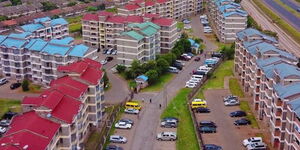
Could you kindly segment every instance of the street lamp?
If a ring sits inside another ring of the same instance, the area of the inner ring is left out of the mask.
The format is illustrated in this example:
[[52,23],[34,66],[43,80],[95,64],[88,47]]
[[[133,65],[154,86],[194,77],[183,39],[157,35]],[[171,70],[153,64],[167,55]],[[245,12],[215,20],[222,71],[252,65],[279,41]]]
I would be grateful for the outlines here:
[[22,148],[21,148],[19,143],[1,143],[1,145],[2,147],[7,146],[13,146],[19,149],[20,150],[24,150],[28,149],[28,147],[30,146],[26,145]]

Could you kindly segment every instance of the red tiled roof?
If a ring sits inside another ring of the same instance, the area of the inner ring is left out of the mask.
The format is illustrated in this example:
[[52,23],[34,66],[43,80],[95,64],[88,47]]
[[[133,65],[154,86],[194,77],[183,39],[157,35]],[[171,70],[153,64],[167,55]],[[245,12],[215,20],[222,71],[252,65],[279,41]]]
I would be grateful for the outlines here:
[[155,0],[159,3],[164,3],[170,1],[168,0]]
[[85,14],[82,19],[86,21],[99,21],[99,18],[97,14]]
[[89,82],[90,83],[95,85],[99,83],[98,82],[102,77],[102,71],[94,68],[89,67],[89,68],[86,69],[84,73],[81,74],[80,78]]
[[138,16],[127,16],[126,21],[130,23],[142,23],[144,19],[142,18],[144,17]]
[[88,89],[88,85],[85,84],[80,82],[73,79],[69,76],[63,76],[65,77],[61,77],[55,80],[52,80],[50,84],[51,88],[53,86],[60,85],[71,86],[81,91],[86,91]]
[[46,107],[53,110],[56,106],[57,107],[58,104],[60,103],[64,96],[65,95],[58,91],[54,91],[48,92],[50,91],[44,91],[41,95],[42,98],[44,99],[42,104],[40,105]]
[[50,13],[50,14],[54,16],[54,15],[58,15],[62,13],[63,12],[59,9],[55,9],[48,12]]
[[68,96],[64,96],[63,98],[57,106],[52,111],[51,115],[56,118],[64,121],[68,123],[72,123],[72,122],[74,118],[78,113],[80,109],[81,102],[72,98]]
[[140,6],[136,4],[128,4],[124,6],[125,9],[130,10],[135,10],[139,8],[140,8]]
[[173,24],[174,20],[170,18],[156,18],[158,19],[153,19],[152,22],[160,26],[171,26]]
[[145,12],[144,17],[148,18],[159,17],[161,15],[158,14],[146,13]]
[[41,97],[25,97],[22,101],[22,105],[27,105],[27,104],[31,105],[40,106],[42,104],[43,100]]
[[54,91],[52,90],[56,90],[58,91],[65,94],[66,95],[68,95],[74,98],[80,98],[80,96],[86,91],[81,91],[75,87],[67,85],[59,84],[51,86],[51,88],[46,90],[44,93]]
[[96,67],[97,68],[101,69],[102,67],[101,63],[98,62],[88,58],[85,58],[85,59],[69,64],[65,66],[58,66],[57,70],[61,72],[72,72],[80,74],[86,70],[88,66]]
[[[56,133],[60,127],[60,124],[51,121],[40,117],[33,111],[28,112],[22,115],[14,117],[10,126],[10,128],[6,134],[0,139],[0,143],[19,143],[20,147],[24,147],[26,144],[30,150],[39,150],[46,149],[46,148],[51,141],[53,137]],[[1,150],[14,150],[17,148],[15,147],[10,146],[6,146],[1,148]]]
[[10,26],[18,24],[17,23],[17,21],[13,19],[14,20],[7,20],[2,22],[3,25],[6,26]]
[[135,0],[131,2],[134,3],[139,4],[145,2],[145,0]]
[[108,17],[106,21],[106,22],[110,22],[115,23],[122,24],[126,22],[126,18],[122,16],[110,16],[112,17]]
[[155,2],[153,1],[146,1],[145,6],[154,6],[155,4]]
[[98,68],[102,68],[102,64],[96,61],[89,58],[84,58],[84,60],[83,61],[87,63],[91,66]]
[[114,14],[115,13],[105,11],[101,11],[97,14],[100,16],[113,16]]

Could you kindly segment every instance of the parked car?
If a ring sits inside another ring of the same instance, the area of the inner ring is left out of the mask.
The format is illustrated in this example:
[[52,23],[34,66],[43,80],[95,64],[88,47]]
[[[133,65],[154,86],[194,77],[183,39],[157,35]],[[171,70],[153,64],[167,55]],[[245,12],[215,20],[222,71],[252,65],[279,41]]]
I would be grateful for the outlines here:
[[192,22],[187,19],[184,19],[183,22],[185,24],[190,24]]
[[5,127],[1,127],[0,125],[0,134],[4,134],[7,130]]
[[120,121],[119,121],[115,124],[115,128],[124,129],[131,129],[132,125],[128,123]]
[[225,106],[234,106],[239,105],[239,101],[237,100],[228,100],[230,101],[226,101],[224,102]]
[[107,57],[104,59],[108,62],[112,61],[113,59],[113,57]]
[[211,127],[215,127],[216,128],[217,127],[215,123],[212,121],[200,121],[199,123],[200,127],[206,126]]
[[236,120],[234,123],[234,125],[238,125],[236,126],[243,125],[250,125],[251,123],[251,121],[245,118],[243,118]]
[[189,82],[190,81],[193,82],[198,83],[202,80],[198,78],[190,78]]
[[123,150],[123,148],[115,145],[109,145],[104,149],[107,150]]
[[193,60],[197,62],[201,60],[201,58],[199,57],[197,57]]
[[126,143],[127,141],[128,140],[124,137],[119,135],[111,135],[109,141],[113,143]]
[[219,146],[214,144],[204,144],[203,146],[203,150],[222,150],[222,147]]
[[183,68],[183,66],[175,64],[173,64],[172,67],[176,67],[178,70],[182,70]]
[[186,54],[191,57],[191,58],[195,56],[193,53],[189,52]]
[[1,78],[0,81],[0,85],[3,85],[9,82],[8,81],[6,78]]
[[168,72],[175,73],[179,73],[179,70],[175,67],[169,67],[168,70]]
[[202,71],[197,71],[193,72],[193,75],[202,75],[202,76],[206,75],[206,72]]
[[172,121],[175,120],[178,124],[179,120],[179,119],[175,117],[166,117],[161,120],[163,121]]
[[10,85],[10,89],[12,90],[17,88],[21,86],[21,83],[14,83]]
[[201,107],[198,108],[194,110],[198,113],[210,113],[210,109]]
[[190,88],[194,88],[198,85],[196,83],[192,82],[186,82],[186,83],[185,87]]
[[238,100],[238,97],[233,95],[229,95],[225,97],[224,96],[224,100],[223,98],[224,102],[230,100],[235,99],[233,100]]
[[109,49],[104,49],[106,50],[103,50],[102,54],[106,54],[108,50]]
[[246,146],[253,143],[262,142],[262,137],[251,137],[247,139],[244,139],[243,141],[243,145]]
[[124,118],[118,121],[125,122],[132,125],[133,126],[134,125],[134,121],[130,119],[126,118]]
[[107,55],[111,54],[111,53],[113,49],[111,48],[107,50],[106,53]]
[[117,50],[113,50],[112,55],[116,55],[117,54]]
[[300,12],[300,7],[296,10],[299,12]]
[[242,111],[235,111],[233,112],[232,112],[229,114],[231,118],[232,117],[243,117],[247,115],[246,112]]
[[202,133],[216,133],[216,128],[215,127],[203,126],[201,127],[199,127],[199,132]]
[[10,124],[10,120],[6,119],[4,119],[0,121],[0,126],[4,127],[8,127]]
[[176,128],[177,126],[177,121],[175,120],[171,120],[173,121],[162,121],[160,126],[166,128]]
[[125,108],[124,112],[130,114],[138,114],[139,112],[139,110],[130,108],[126,109]]
[[218,52],[213,52],[211,56],[211,57],[215,57],[219,58],[223,57],[223,54]]
[[156,140],[165,141],[175,141],[177,138],[177,136],[175,132],[160,132],[162,133],[158,133],[156,138],[158,139]]
[[101,63],[103,65],[107,64],[107,60],[105,59],[106,60],[101,60],[100,64]]
[[262,142],[255,142],[257,143],[252,143],[248,145],[247,144],[247,149],[250,150],[266,150],[267,148],[266,144]]
[[9,111],[7,112],[3,115],[3,119],[11,120],[13,116],[17,115],[17,113]]

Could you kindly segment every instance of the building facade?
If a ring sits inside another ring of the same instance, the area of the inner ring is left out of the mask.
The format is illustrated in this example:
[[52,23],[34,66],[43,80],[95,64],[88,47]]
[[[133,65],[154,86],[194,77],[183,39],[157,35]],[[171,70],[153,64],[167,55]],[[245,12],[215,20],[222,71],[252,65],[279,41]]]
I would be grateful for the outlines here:
[[276,39],[260,32],[255,29],[249,28],[237,33],[235,58],[234,65],[236,74],[239,78],[245,92],[253,96],[252,106],[256,113],[258,118],[260,119],[269,130],[271,135],[271,142],[273,147],[282,150],[287,148],[284,147],[289,147],[288,149],[292,149],[290,145],[297,144],[295,137],[291,131],[293,124],[297,122],[295,114],[298,111],[292,111],[298,108],[296,104],[300,102],[298,100],[300,97],[300,69],[296,66],[298,59],[292,54],[277,47],[278,43]]
[[14,79],[18,80],[29,79],[36,83],[44,84],[45,85],[49,85],[50,81],[57,78],[57,67],[61,65],[65,65],[83,58],[87,58],[96,59],[96,55],[97,49],[88,47],[82,44],[76,45],[73,43],[74,39],[70,37],[68,37],[58,40],[59,39],[54,39],[47,41],[37,38],[33,38],[34,36],[29,32],[24,32],[19,34],[1,35],[0,38],[0,73],[5,77]]
[[212,23],[212,24],[216,30],[215,32],[220,41],[224,43],[232,43],[234,42],[236,37],[236,33],[247,28],[247,17],[248,15],[246,11],[242,10],[240,4],[234,3],[234,0],[210,0],[207,5],[209,13],[208,13],[210,17],[209,17]]
[[8,131],[0,140],[1,145],[9,149],[15,147],[6,143],[18,143],[21,148],[27,145],[28,149],[51,150],[73,150],[84,149],[83,141],[85,140],[91,127],[99,125],[104,111],[103,103],[104,101],[104,95],[102,67],[100,63],[89,59],[84,59],[68,65],[60,67],[59,69],[62,73],[60,78],[51,82],[51,87],[43,92],[39,97],[25,97],[22,102],[23,114],[17,116],[13,118],[11,125]]

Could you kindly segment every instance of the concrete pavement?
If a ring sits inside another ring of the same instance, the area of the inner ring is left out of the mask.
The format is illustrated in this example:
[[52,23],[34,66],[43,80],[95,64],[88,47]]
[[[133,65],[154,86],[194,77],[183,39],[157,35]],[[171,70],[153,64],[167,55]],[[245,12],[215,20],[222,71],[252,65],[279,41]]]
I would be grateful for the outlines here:
[[300,44],[295,41],[286,33],[279,27],[276,24],[272,23],[270,19],[259,11],[252,3],[252,2],[246,0],[242,0],[241,4],[245,10],[249,13],[249,15],[253,17],[261,27],[265,30],[268,30],[279,33],[277,34],[279,39],[279,45],[282,49],[286,49],[288,51],[292,53],[298,57],[300,57]]

